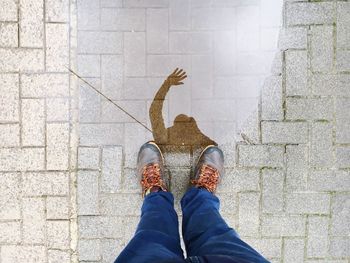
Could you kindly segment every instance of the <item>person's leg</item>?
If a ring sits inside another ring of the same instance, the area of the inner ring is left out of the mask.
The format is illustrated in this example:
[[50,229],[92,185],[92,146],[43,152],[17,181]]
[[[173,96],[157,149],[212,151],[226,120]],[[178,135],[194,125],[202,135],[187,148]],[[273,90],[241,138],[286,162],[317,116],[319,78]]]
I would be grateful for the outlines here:
[[210,192],[205,189],[193,187],[187,191],[181,201],[181,205],[183,213],[183,235],[187,253],[188,256],[223,255],[230,256],[240,262],[267,262],[262,256],[246,243],[240,239],[236,231],[229,227],[219,213],[219,209],[220,203],[218,198]]
[[174,258],[183,259],[183,252],[180,245],[180,238],[178,230],[178,217],[173,207],[174,199],[172,193],[160,191],[162,192],[151,193],[146,196],[142,207],[142,211],[140,223],[138,225],[135,235],[116,260],[115,262],[120,263],[126,262],[131,263],[154,262],[157,260],[176,259]]
[[183,235],[188,257],[195,256],[220,255],[229,256],[238,262],[267,262],[262,256],[247,244],[241,240],[235,230],[229,227],[219,213],[219,208],[220,204],[219,200],[214,194],[220,178],[224,172],[224,158],[223,153],[217,146],[208,146],[202,153],[196,166],[195,171],[195,179],[192,181],[193,187],[189,189],[181,201],[181,205],[183,213]]
[[164,159],[160,149],[154,142],[148,142],[143,145],[139,151],[137,163],[138,165],[138,173],[141,178],[142,192],[145,197],[141,212],[141,219],[136,231],[135,235],[126,247],[114,262],[119,263],[138,263],[160,261],[171,259],[183,260],[183,253],[180,244],[180,239],[178,229],[178,220],[177,215],[174,209],[174,199],[172,194],[167,191],[167,187],[163,177],[164,173]]

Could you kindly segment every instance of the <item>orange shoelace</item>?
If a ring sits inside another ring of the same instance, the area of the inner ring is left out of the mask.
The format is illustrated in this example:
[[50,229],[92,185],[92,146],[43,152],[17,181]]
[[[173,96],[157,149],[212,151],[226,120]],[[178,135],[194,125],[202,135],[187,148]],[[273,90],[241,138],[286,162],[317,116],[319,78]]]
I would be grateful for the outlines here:
[[218,170],[208,165],[203,165],[201,168],[199,176],[197,180],[192,180],[191,182],[197,187],[203,187],[207,189],[208,191],[213,193],[216,189],[219,179],[219,175]]
[[155,163],[156,164],[150,164],[144,167],[143,167],[141,184],[143,189],[144,189],[144,194],[150,189],[153,187],[157,186],[163,190],[163,191],[167,191],[164,185],[165,185],[161,177],[160,171],[161,172],[159,164]]

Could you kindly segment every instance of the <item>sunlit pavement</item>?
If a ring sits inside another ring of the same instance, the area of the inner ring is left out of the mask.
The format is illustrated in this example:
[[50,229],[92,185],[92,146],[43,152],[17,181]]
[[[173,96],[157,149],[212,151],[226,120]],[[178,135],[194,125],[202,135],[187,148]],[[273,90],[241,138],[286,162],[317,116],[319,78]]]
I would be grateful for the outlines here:
[[[173,127],[182,135],[185,125],[191,125],[188,134],[194,138],[193,127],[222,147],[226,157],[226,173],[218,190],[223,215],[245,240],[273,262],[313,262],[348,263],[350,259],[350,131],[350,74],[350,5],[348,1],[286,2],[285,7],[271,0],[234,1],[102,0],[78,1],[77,5],[66,1],[26,1],[19,5],[13,0],[2,0],[0,13],[0,86],[2,90],[0,112],[0,262],[111,262],[133,235],[139,217],[142,200],[135,170],[137,152],[141,144],[155,137],[144,126],[156,132],[150,113],[151,105],[167,76],[177,68],[183,68],[188,76],[182,85],[170,87],[161,108],[163,116],[154,117],[158,122],[163,119],[165,129]],[[176,209],[180,213],[178,202],[187,187],[191,169],[202,147],[176,139],[163,144],[171,190],[176,196]],[[69,68],[116,103],[144,125],[139,124],[76,77]],[[180,124],[174,122],[181,113]]]

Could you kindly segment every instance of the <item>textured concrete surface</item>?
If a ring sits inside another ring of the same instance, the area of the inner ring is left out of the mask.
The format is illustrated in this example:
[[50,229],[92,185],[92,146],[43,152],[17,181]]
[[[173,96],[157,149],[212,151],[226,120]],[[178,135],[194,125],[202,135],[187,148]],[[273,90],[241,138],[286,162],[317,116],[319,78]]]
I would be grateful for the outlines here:
[[[261,3],[261,12],[269,12],[275,1],[169,0],[102,0],[98,1],[38,0],[23,1],[0,0],[0,262],[112,262],[132,236],[138,221],[142,201],[135,171],[135,154],[142,143],[152,137],[143,128],[132,122],[68,73],[66,66],[70,66],[148,125],[148,107],[168,68],[161,64],[165,57],[171,67],[191,63],[183,58],[198,53],[196,64],[206,64],[206,56],[215,45],[210,32],[229,30],[226,25],[237,22],[230,12],[241,7],[251,15],[249,7]],[[259,46],[269,49],[273,43],[263,41],[263,36],[279,34],[279,49],[268,75],[264,80],[259,101],[251,107],[237,110],[237,116],[242,113],[240,135],[233,144],[238,117],[231,123],[224,119],[221,124],[230,123],[232,129],[216,133],[222,136],[222,146],[227,156],[227,172],[217,192],[222,202],[221,212],[230,225],[238,231],[242,238],[273,262],[350,263],[350,116],[350,1],[286,1],[283,9],[283,28],[276,32],[275,21],[264,20]],[[171,188],[178,201],[187,185],[189,173],[199,151],[190,152],[186,146],[174,153],[170,145],[166,157]],[[255,96],[251,89],[238,91],[224,85],[228,79],[192,79],[191,84],[217,83],[210,96],[191,89],[192,98],[209,100],[224,93],[227,98],[238,92]],[[184,94],[172,93],[166,103],[168,111],[165,118],[169,124],[180,111],[190,114],[195,112],[178,102]],[[255,48],[255,27],[234,41],[238,47]],[[226,75],[234,67],[232,57],[217,54],[225,63],[213,73]],[[144,81],[149,66],[155,74]],[[239,74],[255,69],[246,66]],[[203,77],[207,69],[196,72]],[[221,35],[223,39],[230,40],[229,36]],[[178,202],[175,207],[180,212]]]

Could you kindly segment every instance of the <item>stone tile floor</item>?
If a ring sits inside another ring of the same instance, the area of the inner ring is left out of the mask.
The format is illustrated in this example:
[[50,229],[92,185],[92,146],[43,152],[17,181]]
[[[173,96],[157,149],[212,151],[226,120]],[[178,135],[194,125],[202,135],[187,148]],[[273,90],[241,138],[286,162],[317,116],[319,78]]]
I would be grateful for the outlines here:
[[[0,0],[0,86],[2,90],[0,112],[0,262],[111,262],[131,237],[138,221],[141,198],[135,172],[136,153],[143,142],[152,138],[150,133],[116,109],[68,72],[69,66],[151,128],[148,113],[154,96],[168,73],[177,66],[185,68],[189,74],[186,84],[169,91],[163,112],[167,128],[179,113],[193,116],[202,132],[219,143],[227,157],[227,172],[218,191],[222,204],[222,214],[244,239],[273,262],[311,262],[350,263],[350,131],[350,88],[349,84],[350,60],[350,1],[284,1],[284,7],[271,0],[235,1],[209,0],[202,1],[134,0],[36,1]],[[177,200],[181,197],[200,147],[166,145],[165,149],[171,188]],[[281,29],[279,15],[283,13]]]

